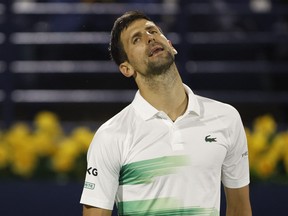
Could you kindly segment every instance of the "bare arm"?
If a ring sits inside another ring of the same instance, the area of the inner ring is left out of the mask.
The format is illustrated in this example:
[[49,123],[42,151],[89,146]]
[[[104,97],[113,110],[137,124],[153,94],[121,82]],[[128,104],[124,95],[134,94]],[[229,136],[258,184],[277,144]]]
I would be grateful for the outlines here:
[[252,212],[251,207],[249,195],[249,187],[248,185],[246,186],[241,188],[233,189],[225,187],[224,187],[226,198],[226,216],[252,216]]
[[86,205],[83,205],[83,216],[110,216],[112,215],[112,211],[110,210],[98,208]]

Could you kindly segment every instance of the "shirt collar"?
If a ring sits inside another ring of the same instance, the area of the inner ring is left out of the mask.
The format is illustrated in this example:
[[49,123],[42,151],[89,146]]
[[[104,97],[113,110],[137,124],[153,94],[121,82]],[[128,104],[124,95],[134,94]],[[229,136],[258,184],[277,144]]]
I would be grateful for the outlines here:
[[[142,97],[139,91],[139,89],[136,93],[136,94],[133,101],[132,100],[132,105],[136,111],[145,121],[150,119],[156,116],[161,112],[154,107]],[[187,85],[183,84],[189,100],[188,101],[187,109],[184,115],[195,113],[198,115],[200,115],[200,107],[198,103],[197,99],[194,93],[193,92]]]
[[191,114],[192,113],[196,113],[199,117],[200,115],[200,107],[196,96],[193,92],[187,85],[183,84],[184,86],[184,88],[188,96],[188,104],[187,109],[184,115],[187,113]]
[[155,108],[148,102],[144,99],[140,93],[139,89],[136,93],[136,94],[132,103],[132,105],[136,111],[145,121],[155,116],[155,115],[160,112]]

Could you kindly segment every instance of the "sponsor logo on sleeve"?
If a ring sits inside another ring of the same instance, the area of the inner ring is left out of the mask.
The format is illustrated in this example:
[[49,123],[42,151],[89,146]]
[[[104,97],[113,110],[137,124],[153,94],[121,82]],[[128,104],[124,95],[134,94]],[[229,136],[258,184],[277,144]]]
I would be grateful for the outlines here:
[[95,188],[95,184],[93,183],[92,183],[85,181],[84,188],[92,190]]
[[242,156],[243,157],[247,157],[248,155],[248,151],[247,151],[243,153]]
[[96,168],[90,167],[87,169],[87,173],[90,175],[97,176],[98,174],[98,170]]

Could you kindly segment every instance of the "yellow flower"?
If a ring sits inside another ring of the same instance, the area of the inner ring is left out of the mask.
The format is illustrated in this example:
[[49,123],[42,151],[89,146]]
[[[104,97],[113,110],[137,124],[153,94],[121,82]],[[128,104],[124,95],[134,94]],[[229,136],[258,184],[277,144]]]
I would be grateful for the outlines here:
[[255,168],[256,168],[256,171],[260,177],[265,178],[269,177],[270,176],[274,173],[276,164],[275,162],[276,162],[271,155],[264,155],[264,156],[259,158]]
[[60,124],[58,118],[54,113],[48,111],[44,111],[37,114],[37,115],[34,122],[36,127],[36,131],[39,132],[47,133],[50,136],[56,137],[60,135],[61,135],[62,132]]
[[94,135],[89,128],[85,127],[78,127],[72,131],[71,138],[77,142],[82,150],[83,153],[86,153]]
[[267,115],[262,116],[257,118],[256,119],[254,122],[254,131],[262,133],[264,135],[268,136],[272,134],[276,131],[276,127],[277,127],[276,123],[273,117],[272,116],[267,114]]
[[266,149],[268,144],[268,140],[267,137],[263,136],[264,135],[260,132],[257,131],[252,134],[251,135],[249,139],[249,147],[251,152],[255,152],[257,154]]
[[27,177],[32,175],[35,168],[37,164],[37,154],[35,146],[33,142],[32,141],[32,137],[30,129],[28,125],[23,123],[17,123],[7,132],[5,137],[4,139],[9,149],[9,156],[12,172],[16,173],[15,174]]
[[20,143],[18,142],[22,143],[22,140],[27,138],[28,137],[29,137],[31,132],[29,126],[23,123],[16,123],[7,133],[5,137],[5,139],[7,142],[9,144],[13,146],[16,145],[16,146]]
[[[287,143],[288,139],[288,138],[287,134],[283,133],[278,133],[273,140],[272,143],[270,150],[270,151],[275,152],[276,155],[277,153],[279,160],[283,157],[283,154],[285,154],[285,145],[287,150],[288,148],[288,141]],[[287,141],[286,139],[285,137],[287,137]]]
[[33,139],[33,144],[34,142],[36,150],[40,157],[41,156],[51,156],[56,151],[57,145],[57,141],[52,137],[45,133],[35,133],[32,139]]
[[12,167],[13,172],[24,177],[28,177],[32,176],[37,164],[37,158],[33,151],[29,151],[28,149],[22,149],[24,150],[20,150],[14,153]]
[[63,140],[60,144],[57,151],[53,157],[52,160],[53,169],[58,172],[68,172],[72,170],[76,159],[81,151],[81,150],[78,144],[73,140],[68,138],[64,140]]

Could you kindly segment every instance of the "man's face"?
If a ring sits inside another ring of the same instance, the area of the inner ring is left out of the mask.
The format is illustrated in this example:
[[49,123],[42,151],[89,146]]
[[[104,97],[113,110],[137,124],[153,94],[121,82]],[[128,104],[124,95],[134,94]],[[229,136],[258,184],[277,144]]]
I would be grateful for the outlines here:
[[174,62],[174,53],[172,45],[153,22],[144,19],[140,19],[133,22],[121,33],[121,39],[124,49],[127,54],[128,59],[129,63],[134,69],[136,71],[144,76],[152,76],[161,74],[165,72]]

